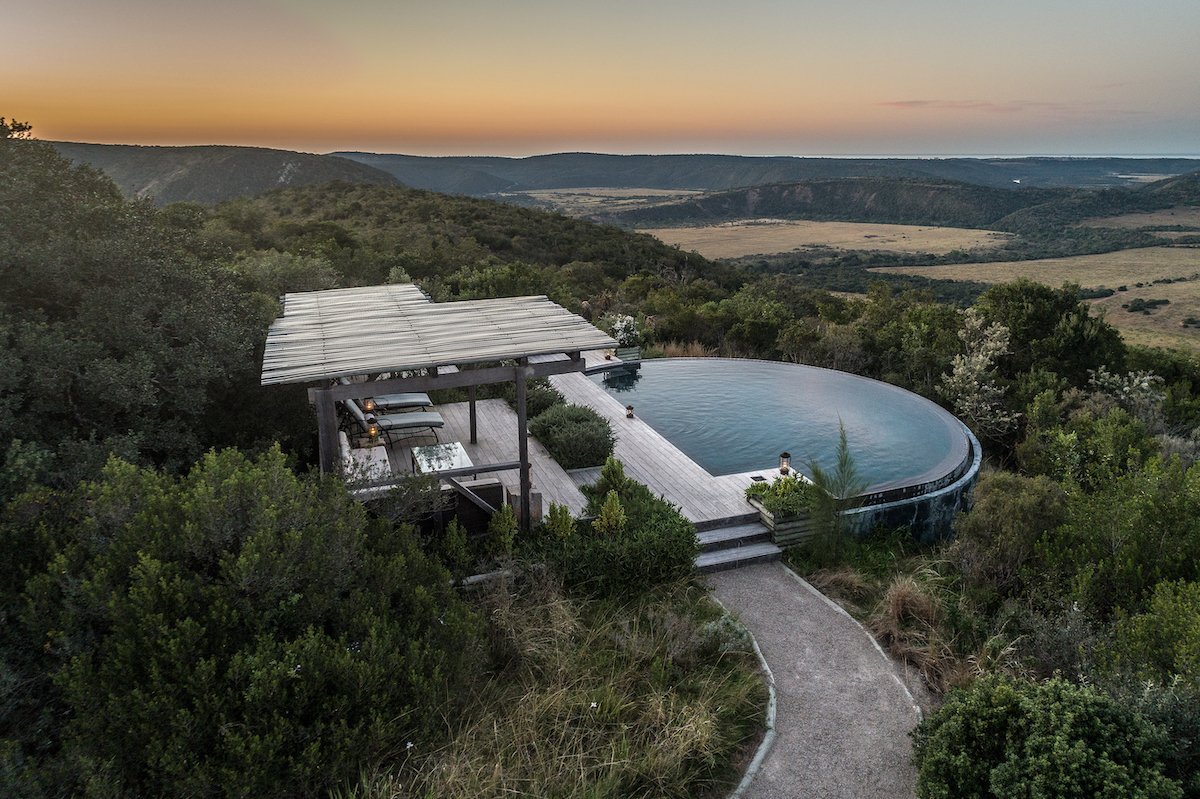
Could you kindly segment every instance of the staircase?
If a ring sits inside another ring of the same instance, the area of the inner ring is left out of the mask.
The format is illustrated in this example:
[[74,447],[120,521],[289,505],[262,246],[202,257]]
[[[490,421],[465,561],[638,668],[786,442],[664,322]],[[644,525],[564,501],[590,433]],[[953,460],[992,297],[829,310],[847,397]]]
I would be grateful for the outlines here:
[[783,551],[772,542],[770,531],[757,520],[757,513],[744,516],[696,525],[701,551],[695,561],[697,571],[703,574],[735,568],[740,566],[781,560]]

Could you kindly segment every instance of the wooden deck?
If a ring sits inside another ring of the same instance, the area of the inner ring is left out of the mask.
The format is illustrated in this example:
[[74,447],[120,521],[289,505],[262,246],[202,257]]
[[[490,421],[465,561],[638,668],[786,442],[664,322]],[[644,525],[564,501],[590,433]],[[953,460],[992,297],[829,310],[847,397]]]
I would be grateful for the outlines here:
[[624,406],[590,379],[580,374],[567,374],[550,377],[551,382],[571,403],[588,406],[610,420],[617,438],[614,454],[623,463],[626,475],[646,485],[653,491],[679,507],[684,516],[702,528],[742,517],[758,517],[745,499],[744,490],[750,479],[744,475],[713,477],[639,418],[627,419]]
[[[623,462],[626,475],[648,486],[654,492],[679,507],[684,516],[704,529],[758,517],[742,493],[750,479],[745,475],[713,477],[639,418],[627,419],[624,406],[583,374],[567,374],[549,378],[570,403],[587,405],[609,420],[616,435],[615,456]],[[516,415],[503,400],[491,399],[477,402],[477,445],[469,444],[469,406],[467,402],[436,406],[446,423],[437,436],[441,442],[460,441],[474,465],[517,461],[518,456]],[[543,495],[543,514],[551,501],[566,505],[575,517],[581,514],[587,502],[577,486],[594,483],[600,468],[565,472],[534,437],[529,438],[532,488]],[[434,443],[429,435],[396,442],[389,453],[394,472],[411,472],[411,447]],[[518,490],[518,470],[509,470],[480,476],[494,476],[512,491]]]
[[[458,441],[462,444],[473,464],[478,466],[519,460],[518,445],[517,416],[502,399],[489,399],[477,401],[477,445],[470,444],[469,403],[465,402],[436,406],[435,410],[442,415],[446,425],[437,434],[441,442]],[[571,477],[552,459],[544,447],[532,436],[528,444],[533,490],[543,494],[543,514],[547,511],[551,501],[566,505],[574,516],[580,516],[587,502]],[[400,441],[390,452],[393,470],[400,473],[411,472],[411,447],[434,443],[432,437],[426,436]],[[485,473],[479,477],[496,477],[506,487],[515,492],[519,489],[519,470]]]

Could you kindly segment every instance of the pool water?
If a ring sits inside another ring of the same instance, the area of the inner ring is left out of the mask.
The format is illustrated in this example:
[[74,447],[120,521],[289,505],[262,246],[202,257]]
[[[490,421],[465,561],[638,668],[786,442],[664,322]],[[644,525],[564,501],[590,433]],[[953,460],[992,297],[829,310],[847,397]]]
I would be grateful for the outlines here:
[[968,450],[965,434],[955,418],[932,402],[895,386],[842,372],[803,365],[750,360],[702,358],[645,361],[637,371],[592,376],[623,405],[633,405],[636,414],[712,475],[762,472],[765,476],[778,467],[779,453],[791,452],[793,466],[808,475],[807,463],[812,459],[825,469],[835,466],[840,424],[844,426],[859,476],[872,484],[870,490],[931,480],[955,468]]

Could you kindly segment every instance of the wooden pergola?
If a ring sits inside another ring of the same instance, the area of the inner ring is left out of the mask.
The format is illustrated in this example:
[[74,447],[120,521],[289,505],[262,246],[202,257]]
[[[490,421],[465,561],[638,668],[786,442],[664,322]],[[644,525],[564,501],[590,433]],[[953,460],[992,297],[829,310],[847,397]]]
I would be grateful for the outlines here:
[[[541,296],[435,303],[413,284],[388,285],[286,294],[282,312],[269,329],[263,361],[261,384],[316,383],[308,392],[317,412],[321,470],[324,474],[339,469],[336,402],[389,394],[466,387],[470,389],[472,442],[475,436],[474,386],[511,381],[516,384],[521,496],[520,523],[527,529],[530,515],[530,489],[526,407],[526,380],[584,370],[583,350],[615,348],[616,342],[585,320]],[[465,369],[459,367],[507,361],[516,364]],[[342,384],[339,378],[355,378]]]

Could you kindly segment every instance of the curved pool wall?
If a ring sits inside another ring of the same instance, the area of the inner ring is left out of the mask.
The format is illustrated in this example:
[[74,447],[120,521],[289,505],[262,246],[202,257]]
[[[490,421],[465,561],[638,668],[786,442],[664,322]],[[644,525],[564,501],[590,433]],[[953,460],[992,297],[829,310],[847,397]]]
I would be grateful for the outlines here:
[[785,449],[793,453],[792,463],[806,473],[809,458],[827,466],[833,464],[840,428],[844,425],[859,474],[870,481],[862,507],[851,513],[856,531],[866,535],[878,524],[893,528],[906,525],[923,542],[945,537],[956,514],[962,509],[976,480],[981,459],[980,445],[964,424],[936,404],[896,386],[839,371],[809,366],[747,359],[685,358],[644,361],[641,366],[595,379],[623,404],[634,404],[636,414],[711,474],[769,478],[777,473],[778,453]]

